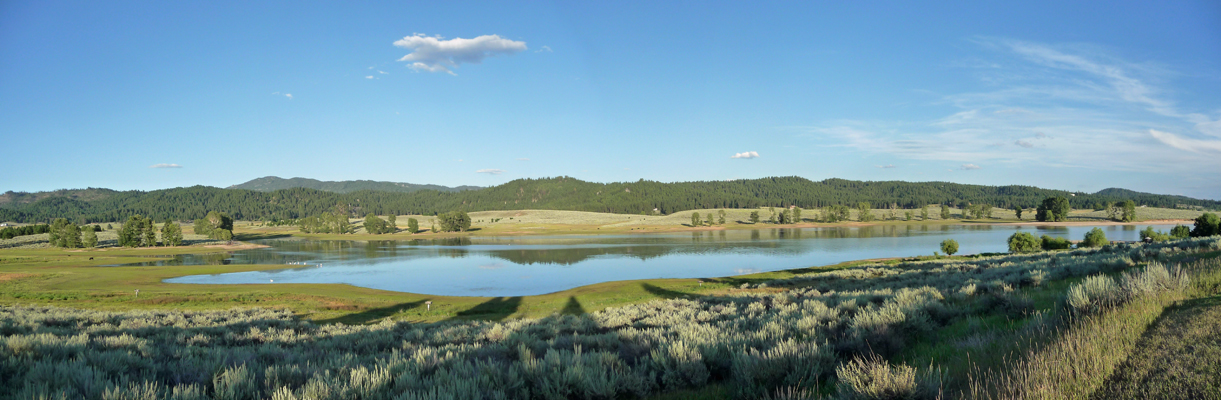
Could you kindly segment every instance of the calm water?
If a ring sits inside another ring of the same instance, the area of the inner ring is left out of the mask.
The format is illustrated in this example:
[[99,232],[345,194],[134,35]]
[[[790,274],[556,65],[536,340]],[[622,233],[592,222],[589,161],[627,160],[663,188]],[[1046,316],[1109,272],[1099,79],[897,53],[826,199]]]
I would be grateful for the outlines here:
[[[549,293],[600,282],[637,279],[715,277],[815,266],[871,258],[931,255],[943,239],[952,238],[960,243],[960,254],[1007,251],[1006,238],[1017,231],[1080,240],[1091,227],[1039,227],[946,225],[942,226],[888,226],[720,231],[665,234],[486,237],[404,241],[323,241],[284,239],[258,241],[271,248],[237,251],[229,254],[189,255],[137,265],[286,264],[281,270],[187,276],[165,280],[172,283],[239,284],[296,283],[345,283],[357,286],[394,291],[453,296],[517,296]],[[1110,240],[1139,240],[1138,230],[1147,226],[1102,226]],[[1173,225],[1153,225],[1157,230],[1168,231]]]

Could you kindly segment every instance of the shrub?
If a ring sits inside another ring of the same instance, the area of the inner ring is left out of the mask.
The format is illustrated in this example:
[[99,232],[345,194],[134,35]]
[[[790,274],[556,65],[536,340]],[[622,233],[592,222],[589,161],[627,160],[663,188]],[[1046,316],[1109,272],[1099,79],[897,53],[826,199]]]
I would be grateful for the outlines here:
[[872,357],[856,359],[837,368],[837,376],[839,380],[837,387],[839,398],[844,400],[925,399],[940,398],[941,378],[939,372],[935,372],[921,374],[913,367],[902,365],[893,366],[880,358]]
[[1096,227],[1087,232],[1079,246],[1082,247],[1100,247],[1109,244],[1104,231]]
[[1190,237],[1190,230],[1187,226],[1181,225],[1176,225],[1170,232],[1171,238],[1176,239],[1182,239]]
[[1041,246],[1044,251],[1070,249],[1072,245],[1068,239],[1064,238],[1054,237],[1047,235],[1042,235]]
[[941,250],[948,255],[952,255],[958,252],[959,246],[957,241],[953,239],[947,239],[942,241],[940,245]]
[[1010,236],[1008,239],[1009,252],[1018,254],[1038,252],[1040,249],[1040,241],[1034,237],[1031,233],[1023,232],[1017,232]]

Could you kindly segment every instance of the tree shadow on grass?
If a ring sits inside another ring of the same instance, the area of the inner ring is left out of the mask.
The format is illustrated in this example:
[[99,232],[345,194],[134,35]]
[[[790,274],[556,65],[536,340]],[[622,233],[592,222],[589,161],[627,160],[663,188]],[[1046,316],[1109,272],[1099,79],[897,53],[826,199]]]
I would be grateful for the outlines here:
[[426,300],[418,300],[420,301],[402,303],[390,306],[371,309],[352,314],[344,315],[333,318],[320,320],[316,320],[315,323],[322,324],[342,323],[351,325],[366,324],[371,323],[404,311],[418,308],[425,305]]
[[653,295],[668,299],[685,297],[689,295],[688,293],[681,292],[663,288],[657,286],[649,283],[641,283],[642,288]]
[[490,299],[485,302],[463,311],[458,312],[455,317],[448,320],[470,320],[475,319],[493,321],[501,321],[507,318],[511,315],[517,312],[521,305],[522,297],[517,296],[513,297],[499,297]]
[[567,303],[564,308],[560,312],[561,314],[576,315],[582,315],[587,313],[587,312],[576,298],[572,296],[570,296]]
[[234,240],[241,241],[245,241],[266,239],[285,238],[293,236],[287,233],[273,233],[251,232],[235,233],[233,239]]

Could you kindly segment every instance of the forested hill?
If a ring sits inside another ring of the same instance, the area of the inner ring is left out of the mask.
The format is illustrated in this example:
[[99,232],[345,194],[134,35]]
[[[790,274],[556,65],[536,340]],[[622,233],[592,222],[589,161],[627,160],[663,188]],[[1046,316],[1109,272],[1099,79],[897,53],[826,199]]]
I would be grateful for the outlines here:
[[408,193],[373,191],[339,193],[303,188],[284,189],[267,192],[199,186],[152,191],[115,192],[103,198],[88,200],[63,196],[46,198],[21,206],[0,208],[0,221],[45,222],[58,217],[67,217],[79,222],[119,221],[138,213],[159,220],[167,218],[183,220],[199,218],[212,210],[225,212],[238,219],[249,220],[293,219],[333,210],[337,204],[349,205],[355,217],[371,212],[378,214],[430,214],[455,210],[475,211],[488,210],[545,209],[627,213],[651,212],[655,207],[661,214],[701,208],[738,208],[796,205],[805,208],[870,202],[877,208],[893,203],[905,208],[916,208],[926,204],[985,204],[1008,208],[1016,204],[1030,209],[1046,197],[1061,196],[1068,198],[1074,208],[1089,208],[1095,204],[1132,199],[1141,205],[1161,207],[1194,206],[1215,209],[1221,208],[1221,202],[1112,189],[1093,194],[1075,193],[1024,186],[994,186],[968,185],[943,182],[869,182],[832,179],[816,182],[798,177],[781,177],[746,180],[666,183],[646,181],[611,183],[591,183],[568,177],[537,179],[519,179],[495,187],[455,192],[423,190]]
[[360,191],[411,192],[422,190],[432,190],[447,192],[482,189],[481,187],[471,186],[450,187],[435,185],[365,180],[343,181],[322,181],[297,177],[289,179],[280,178],[275,176],[267,176],[229,187],[229,189],[245,189],[264,192],[294,188],[305,188],[338,193],[348,193]]

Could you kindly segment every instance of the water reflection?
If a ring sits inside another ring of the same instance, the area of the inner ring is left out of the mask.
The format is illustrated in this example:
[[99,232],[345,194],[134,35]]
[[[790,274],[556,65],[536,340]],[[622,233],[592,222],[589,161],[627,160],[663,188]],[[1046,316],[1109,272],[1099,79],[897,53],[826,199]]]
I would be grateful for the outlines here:
[[[288,267],[280,270],[174,278],[168,281],[186,283],[268,283],[272,273],[276,283],[345,283],[381,289],[444,295],[516,296],[546,293],[594,283],[615,280],[680,277],[712,277],[738,274],[744,271],[766,271],[822,265],[857,259],[933,254],[942,239],[957,239],[962,254],[1006,251],[1006,237],[1018,231],[1080,240],[1091,227],[956,225],[888,225],[884,226],[702,231],[675,234],[472,237],[394,241],[327,241],[292,239],[273,239],[258,241],[270,248],[198,255],[185,255],[128,265],[279,264]],[[1141,226],[1103,226],[1110,240],[1137,240]],[[1172,226],[1158,225],[1154,228],[1165,231]]]

